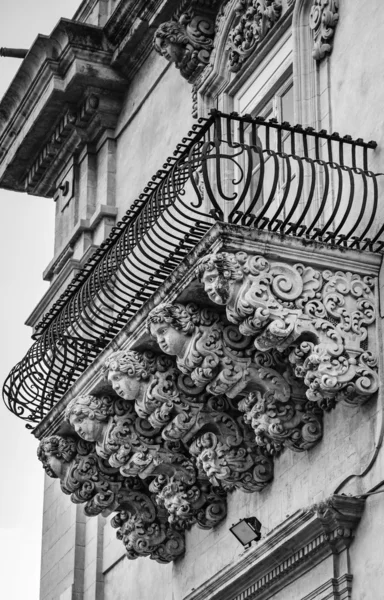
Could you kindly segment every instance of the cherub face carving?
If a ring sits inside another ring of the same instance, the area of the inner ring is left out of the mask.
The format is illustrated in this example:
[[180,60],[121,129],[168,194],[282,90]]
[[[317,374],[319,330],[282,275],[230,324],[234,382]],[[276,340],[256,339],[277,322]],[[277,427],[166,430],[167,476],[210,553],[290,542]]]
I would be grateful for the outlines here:
[[201,278],[201,282],[203,283],[204,289],[208,296],[210,300],[218,304],[222,305],[226,304],[228,297],[229,285],[229,281],[222,276],[220,274],[217,268],[213,268],[204,272]]
[[107,378],[108,381],[117,395],[118,395],[125,400],[133,401],[137,398],[140,392],[141,385],[141,381],[135,377],[130,377],[126,374],[121,371],[110,370],[108,373]]
[[60,478],[61,476],[64,472],[64,461],[53,454],[51,454],[47,453],[46,458],[46,463],[49,467],[56,477]]
[[93,442],[99,441],[102,438],[105,425],[105,423],[101,422],[96,419],[92,419],[84,413],[83,414],[77,415],[74,414],[69,417],[69,422],[79,436],[86,441]]
[[150,333],[156,340],[161,350],[167,354],[182,357],[185,349],[189,341],[189,337],[181,331],[176,329],[171,324],[164,322],[159,323],[150,323]]
[[182,60],[184,52],[185,52],[184,47],[180,44],[173,42],[169,39],[165,38],[155,37],[154,45],[157,51],[165,58],[172,63],[178,64]]

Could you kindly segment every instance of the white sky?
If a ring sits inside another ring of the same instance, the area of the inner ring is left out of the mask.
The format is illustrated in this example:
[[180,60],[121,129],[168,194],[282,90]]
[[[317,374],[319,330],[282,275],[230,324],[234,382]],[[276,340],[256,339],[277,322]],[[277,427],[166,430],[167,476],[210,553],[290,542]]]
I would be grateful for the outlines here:
[[[36,456],[37,440],[25,427],[25,423],[10,413],[1,401],[0,409],[0,549],[1,597],[10,600],[38,600],[39,594],[43,488],[43,471]],[[1,306],[0,317],[0,329],[2,333],[2,343],[0,347],[0,383],[1,387],[10,369],[24,356],[31,344],[30,329],[23,324],[49,285],[42,281],[42,273],[53,256],[54,204],[52,200],[8,192],[0,188],[0,214],[1,218],[0,255]],[[0,0],[0,47],[29,48],[39,32],[49,35],[60,17],[71,18],[80,4],[79,0]],[[18,59],[0,58],[0,98],[4,94],[20,64]]]

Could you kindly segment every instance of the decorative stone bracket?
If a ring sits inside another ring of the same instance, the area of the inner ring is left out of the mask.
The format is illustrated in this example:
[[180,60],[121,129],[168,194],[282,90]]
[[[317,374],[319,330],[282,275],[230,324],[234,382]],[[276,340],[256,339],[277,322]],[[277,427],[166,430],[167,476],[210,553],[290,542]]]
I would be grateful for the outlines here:
[[[248,493],[260,491],[273,480],[273,460],[286,448],[299,452],[308,450],[321,440],[323,430],[322,415],[340,402],[355,406],[366,402],[378,389],[377,359],[375,353],[375,306],[373,278],[346,271],[316,268],[300,263],[267,259],[263,255],[240,252],[216,252],[203,257],[191,271],[203,287],[199,303],[162,302],[150,311],[146,322],[147,332],[153,341],[151,350],[123,350],[109,354],[101,374],[116,394],[75,396],[66,408],[65,418],[74,431],[73,437],[52,436],[40,442],[39,455],[48,474],[60,478],[63,491],[75,502],[84,502],[87,515],[118,511],[112,522],[130,557],[148,556],[163,563],[173,560],[184,552],[184,532],[194,524],[204,528],[212,528],[226,516],[226,494],[237,488]],[[325,527],[333,526],[329,504],[316,508]],[[159,353],[152,351],[156,341]]]
[[[215,22],[219,6],[222,2],[217,1],[211,2],[193,0],[184,3],[172,20],[161,24],[155,33],[154,40],[154,48],[169,61],[174,63],[184,78],[191,82],[196,81],[197,77],[208,64],[214,44]],[[253,53],[280,17],[282,13],[282,0],[239,0],[234,6],[231,12],[235,15],[236,24],[229,31],[227,43],[227,50],[229,50],[228,63],[229,70],[235,72],[240,70],[244,63]],[[231,14],[226,16],[231,19]]]
[[215,16],[220,2],[216,0],[209,2],[205,0],[190,0],[183,3],[172,20],[161,24],[156,31],[154,37],[154,49],[177,67],[184,78],[191,82],[195,80],[197,76],[208,63],[213,46]]

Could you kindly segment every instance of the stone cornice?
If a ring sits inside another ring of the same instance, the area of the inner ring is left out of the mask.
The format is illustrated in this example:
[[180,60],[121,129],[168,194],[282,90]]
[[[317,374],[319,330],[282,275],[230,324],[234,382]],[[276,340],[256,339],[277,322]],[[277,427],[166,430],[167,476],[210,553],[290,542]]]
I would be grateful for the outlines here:
[[100,0],[83,0],[77,10],[72,19],[81,22],[85,22],[92,10],[99,1]]
[[105,27],[105,35],[109,41],[115,48],[112,61],[112,65],[125,75],[126,79],[131,80],[141,67],[153,49],[153,33],[161,22],[171,17],[175,9],[175,2],[168,0],[132,0],[128,2],[122,2],[118,5]]
[[39,36],[29,52],[0,104],[0,185],[6,188],[51,197],[54,191],[54,182],[58,169],[56,159],[60,159],[61,166],[85,141],[97,139],[106,127],[113,127],[120,109],[121,95],[127,87],[126,80],[111,67],[112,49],[100,28],[62,19],[49,37]]
[[107,356],[113,351],[138,347],[149,340],[145,330],[146,319],[150,311],[161,302],[187,301],[196,298],[196,293],[201,294],[201,287],[192,284],[196,277],[194,267],[199,259],[206,254],[224,251],[242,251],[261,255],[270,260],[284,260],[290,263],[305,262],[321,269],[334,269],[336,261],[340,270],[358,273],[362,276],[377,276],[380,269],[381,257],[377,254],[344,249],[339,247],[331,248],[327,245],[316,242],[310,242],[300,239],[257,230],[250,230],[237,225],[216,223],[183,261],[123,328],[106,348],[82,374],[72,388],[68,391],[34,430],[34,435],[39,439],[62,430],[63,412],[69,401],[80,394],[90,393],[97,389],[102,389],[100,370]]

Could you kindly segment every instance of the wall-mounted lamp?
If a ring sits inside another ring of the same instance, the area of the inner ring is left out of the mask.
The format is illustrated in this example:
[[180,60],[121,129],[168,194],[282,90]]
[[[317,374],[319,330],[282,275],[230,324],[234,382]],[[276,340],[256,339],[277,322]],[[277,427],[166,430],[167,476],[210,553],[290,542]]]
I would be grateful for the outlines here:
[[246,547],[249,547],[253,541],[258,541],[261,537],[261,524],[259,520],[255,517],[248,517],[241,520],[230,528],[231,533]]

